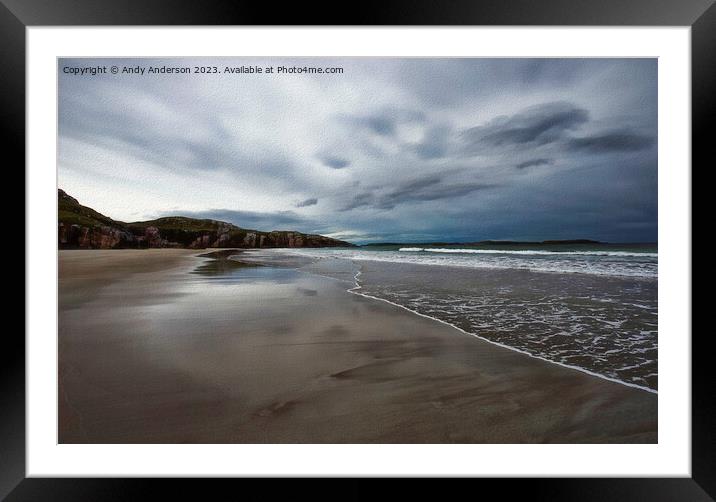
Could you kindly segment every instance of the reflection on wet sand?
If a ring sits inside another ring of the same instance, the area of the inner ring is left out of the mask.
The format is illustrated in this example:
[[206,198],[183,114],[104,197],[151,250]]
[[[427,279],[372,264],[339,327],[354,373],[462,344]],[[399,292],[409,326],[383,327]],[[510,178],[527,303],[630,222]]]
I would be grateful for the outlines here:
[[241,270],[247,268],[261,267],[263,265],[256,263],[249,263],[231,259],[226,258],[222,259],[210,259],[197,266],[191,273],[200,275],[209,276],[230,277]]

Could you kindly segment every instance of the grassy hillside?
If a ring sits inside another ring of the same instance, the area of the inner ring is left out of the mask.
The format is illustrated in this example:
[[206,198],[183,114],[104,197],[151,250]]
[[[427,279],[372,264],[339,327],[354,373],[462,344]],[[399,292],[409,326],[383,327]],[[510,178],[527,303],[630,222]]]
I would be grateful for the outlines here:
[[121,228],[126,231],[126,225],[122,223],[105,216],[98,212],[88,207],[82,205],[75,199],[67,194],[62,190],[58,190],[58,221],[71,225],[77,225],[89,227],[109,226]]

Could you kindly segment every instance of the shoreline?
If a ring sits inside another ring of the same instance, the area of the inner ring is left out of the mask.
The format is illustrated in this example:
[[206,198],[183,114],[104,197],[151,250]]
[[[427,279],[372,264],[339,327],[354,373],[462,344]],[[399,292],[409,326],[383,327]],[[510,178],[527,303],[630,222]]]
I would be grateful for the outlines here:
[[505,344],[500,343],[467,331],[444,320],[421,313],[402,305],[392,302],[389,300],[369,295],[358,291],[363,287],[358,283],[358,278],[361,273],[359,270],[354,277],[356,286],[347,290],[347,292],[371,299],[384,302],[395,306],[417,315],[449,326],[457,330],[461,333],[478,339],[496,346],[516,352],[530,357],[539,360],[584,373],[588,375],[608,381],[644,391],[654,394],[658,394],[658,390],[623,381],[593,372],[587,369],[554,361]]
[[[530,356],[477,337],[455,336],[457,327],[354,289],[348,281],[282,266],[241,267],[224,274],[208,276],[192,273],[212,258],[197,255],[208,250],[108,251],[60,253],[60,394],[60,443],[198,442],[221,443],[382,443],[657,442],[656,396]],[[227,258],[245,251],[217,250]]]
[[[577,371],[604,380],[658,395],[658,389],[608,376],[578,365],[568,364],[541,356],[511,345],[499,342],[464,329],[448,321],[420,312],[409,307],[378,296],[374,296],[360,291],[364,288],[358,279],[362,273],[364,266],[362,262],[381,262],[383,261],[369,258],[364,259],[332,256],[327,258],[353,263],[359,268],[352,278],[352,287],[348,288],[347,292],[395,306],[418,316],[432,320],[458,330],[461,334],[469,336],[502,348],[539,360],[565,368]],[[582,274],[581,272],[559,272],[544,270],[528,270],[534,274],[559,275]],[[635,276],[604,276],[596,274],[601,277],[611,277],[639,281],[643,280],[648,281],[656,280],[655,278]],[[295,253],[293,249],[271,249],[269,250],[253,250],[259,252],[263,251],[272,253],[285,251],[285,255],[306,256],[299,253]],[[413,266],[436,267],[437,265],[429,263],[395,262],[396,264]],[[334,278],[314,271],[305,271],[296,265],[296,269],[306,273],[312,273],[323,277]],[[459,270],[462,266],[450,264],[439,266],[448,269],[453,268]],[[272,260],[250,262],[248,263],[262,263],[267,266],[272,266]],[[507,267],[499,270],[514,270]],[[491,267],[485,270],[493,270]]]

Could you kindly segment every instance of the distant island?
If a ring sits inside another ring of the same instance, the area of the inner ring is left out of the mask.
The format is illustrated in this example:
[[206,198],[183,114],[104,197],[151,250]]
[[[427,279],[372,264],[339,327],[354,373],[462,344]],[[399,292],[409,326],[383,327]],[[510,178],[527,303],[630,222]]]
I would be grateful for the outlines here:
[[307,234],[295,231],[262,231],[241,228],[228,222],[206,219],[198,219],[179,216],[164,217],[153,220],[127,223],[110,218],[80,203],[61,189],[58,189],[58,244],[60,249],[110,249],[143,248],[187,248],[194,249],[231,247],[236,248],[252,248],[353,247],[351,243],[315,234]]
[[567,240],[522,241],[498,240],[487,240],[472,242],[437,242],[417,243],[413,242],[407,243],[371,243],[363,245],[363,247],[398,246],[479,246],[485,245],[486,246],[494,245],[505,246],[528,246],[551,245],[562,244],[566,245],[585,244],[608,244],[600,241],[585,239],[569,239]]

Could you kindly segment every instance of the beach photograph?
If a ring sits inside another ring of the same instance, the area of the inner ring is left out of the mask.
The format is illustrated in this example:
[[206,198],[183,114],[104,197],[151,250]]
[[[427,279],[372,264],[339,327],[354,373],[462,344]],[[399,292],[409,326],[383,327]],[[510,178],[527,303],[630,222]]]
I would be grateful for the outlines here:
[[180,58],[58,58],[57,225],[58,236],[57,431],[60,444],[357,444],[658,443],[658,251],[657,58],[184,57]]

